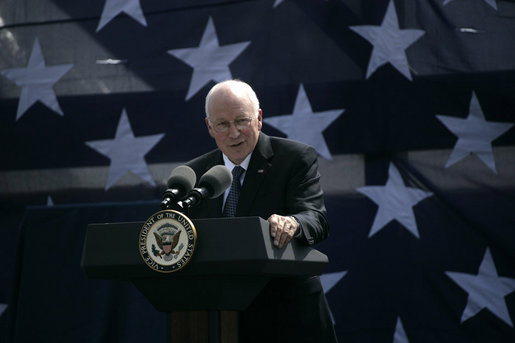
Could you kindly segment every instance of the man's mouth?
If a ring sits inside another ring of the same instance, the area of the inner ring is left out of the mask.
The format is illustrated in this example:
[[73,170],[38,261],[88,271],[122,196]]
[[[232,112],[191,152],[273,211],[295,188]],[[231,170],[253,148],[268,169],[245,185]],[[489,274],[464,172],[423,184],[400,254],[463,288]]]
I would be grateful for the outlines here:
[[232,144],[229,146],[233,148],[241,146],[243,143],[244,142],[238,142],[240,143]]

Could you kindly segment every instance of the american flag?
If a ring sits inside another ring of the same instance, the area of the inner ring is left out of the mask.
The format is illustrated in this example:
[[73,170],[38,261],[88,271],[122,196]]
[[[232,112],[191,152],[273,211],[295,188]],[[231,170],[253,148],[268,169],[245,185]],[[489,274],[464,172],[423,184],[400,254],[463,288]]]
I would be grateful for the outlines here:
[[[79,260],[84,228],[64,225],[76,219],[78,208],[97,208],[99,222],[105,218],[101,208],[123,207],[140,209],[110,218],[144,221],[155,210],[171,169],[215,147],[204,125],[204,99],[210,87],[222,80],[238,78],[254,86],[263,110],[263,132],[306,142],[317,149],[331,228],[330,238],[315,247],[329,256],[330,264],[322,279],[340,342],[515,342],[515,1],[492,0],[88,0],[29,0],[0,2],[0,342],[15,337],[17,342],[79,342],[163,340],[164,320],[135,289],[123,283],[89,281],[80,273]],[[24,232],[34,212],[50,214],[35,236]]]

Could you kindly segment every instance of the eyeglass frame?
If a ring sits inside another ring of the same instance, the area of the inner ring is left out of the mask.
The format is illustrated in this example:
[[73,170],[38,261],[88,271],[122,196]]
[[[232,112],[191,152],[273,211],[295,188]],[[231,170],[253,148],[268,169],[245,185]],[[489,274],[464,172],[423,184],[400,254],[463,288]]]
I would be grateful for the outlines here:
[[[211,125],[212,126],[214,131],[218,133],[224,133],[228,131],[231,125],[232,122],[237,130],[241,130],[246,129],[255,118],[255,117],[250,116],[246,117],[237,118],[237,119],[229,121],[222,121],[217,123],[213,123],[209,117],[207,117],[208,120]],[[241,125],[242,124],[238,125],[236,122],[239,121],[243,121],[247,124]],[[219,125],[226,125],[225,127],[221,129],[217,129],[218,124]]]

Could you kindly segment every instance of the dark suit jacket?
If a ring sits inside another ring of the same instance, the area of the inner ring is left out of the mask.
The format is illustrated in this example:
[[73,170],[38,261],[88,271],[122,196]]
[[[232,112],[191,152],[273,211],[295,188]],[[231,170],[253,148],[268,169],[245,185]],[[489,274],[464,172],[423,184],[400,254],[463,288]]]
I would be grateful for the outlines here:
[[[243,184],[237,209],[236,216],[259,216],[266,220],[271,214],[288,215],[294,215],[301,225],[302,231],[301,238],[309,245],[322,241],[327,238],[329,231],[322,191],[319,182],[317,154],[313,148],[307,145],[287,139],[272,137],[260,133],[259,139],[250,161]],[[186,163],[196,172],[198,178],[215,165],[223,164],[222,152],[217,149]],[[191,218],[213,218],[222,216],[223,195],[217,198],[205,201],[202,205],[191,209],[189,214]]]
[[[271,214],[286,215],[294,215],[300,224],[302,232],[294,239],[299,239],[310,245],[321,241],[328,236],[329,231],[322,191],[319,182],[317,152],[310,146],[287,139],[271,137],[261,133],[251,158],[245,176],[235,216],[259,216],[266,220]],[[240,315],[240,342],[336,342],[334,330],[325,297],[318,277],[310,278],[278,278],[270,282],[245,312]],[[193,219],[222,217],[223,195],[214,199],[206,200],[200,205],[190,209],[189,216]],[[216,149],[187,163],[195,172],[198,178],[215,165],[224,164],[221,151]]]

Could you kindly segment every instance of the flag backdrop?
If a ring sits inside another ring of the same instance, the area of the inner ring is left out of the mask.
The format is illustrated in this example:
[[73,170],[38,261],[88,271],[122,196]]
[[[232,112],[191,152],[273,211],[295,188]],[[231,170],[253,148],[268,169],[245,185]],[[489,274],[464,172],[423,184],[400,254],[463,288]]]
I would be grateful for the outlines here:
[[144,220],[156,209],[169,172],[175,167],[215,147],[204,125],[204,97],[213,83],[236,77],[251,84],[260,98],[265,133],[304,141],[317,149],[331,228],[331,238],[315,247],[330,257],[330,266],[322,278],[340,342],[515,342],[515,2],[498,0],[224,0],[29,0],[0,2],[0,340],[51,342],[70,341],[91,342],[135,342],[151,332],[156,340],[164,339],[163,319],[130,284],[86,280],[78,265],[85,222]]

